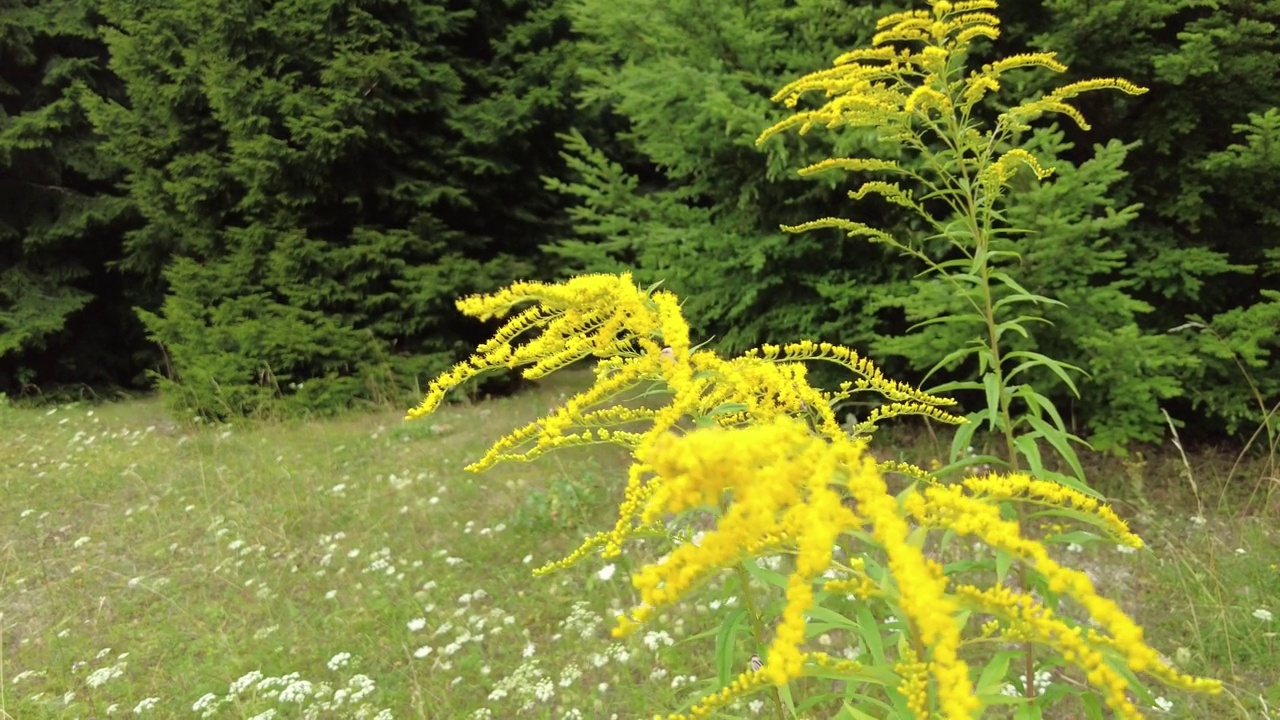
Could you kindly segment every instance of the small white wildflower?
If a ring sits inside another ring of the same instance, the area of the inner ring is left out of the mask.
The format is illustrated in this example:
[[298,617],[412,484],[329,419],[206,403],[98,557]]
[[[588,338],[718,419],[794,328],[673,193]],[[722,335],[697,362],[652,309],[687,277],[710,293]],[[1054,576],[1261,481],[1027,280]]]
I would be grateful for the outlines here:
[[339,652],[332,657],[328,662],[327,665],[331,671],[336,671],[348,665],[351,658],[351,653],[347,652]]
[[430,646],[423,646],[418,648],[414,653],[415,658],[421,659],[426,657],[433,652],[433,648]]
[[616,566],[612,563],[606,565],[597,572],[597,577],[602,581],[609,581],[614,575],[616,571]]
[[1207,522],[1206,518],[1200,515],[1194,515],[1189,518],[1193,524],[1197,526],[1204,526]]
[[308,681],[300,679],[294,680],[281,691],[279,697],[280,702],[285,703],[302,703],[313,694],[313,685]]
[[1173,702],[1161,696],[1154,699],[1154,705],[1153,709],[1166,713],[1171,711],[1174,706]]
[[643,639],[643,644],[651,650],[656,651],[659,647],[664,645],[669,647],[675,643],[666,631],[651,631],[646,633]]
[[277,715],[276,709],[272,708],[268,708],[268,709],[258,714],[252,716],[247,720],[273,720]]
[[522,563],[524,564],[528,564],[532,561],[533,557],[532,554],[528,554],[523,558]]
[[536,647],[532,642],[528,642],[524,648],[522,652],[522,658],[529,658],[533,656],[536,652]]
[[263,678],[263,673],[258,670],[253,670],[234,681],[229,686],[228,691],[228,695],[235,696],[243,692]]
[[133,713],[139,715],[154,708],[159,701],[159,697],[149,697],[140,701],[133,709]]
[[1084,548],[1081,544],[1073,542],[1066,546],[1067,551],[1074,553],[1079,553],[1083,552]]
[[192,708],[192,712],[201,712],[216,708],[219,698],[215,693],[206,693],[193,703]]
[[1117,545],[1115,549],[1118,552],[1122,554],[1132,554],[1136,552],[1136,548],[1131,546],[1123,545]]
[[73,548],[78,549],[82,547],[90,542],[91,538],[87,536],[81,536],[75,540],[73,544]]
[[1252,613],[1252,617],[1253,617],[1264,622],[1271,622],[1274,618],[1273,613],[1265,608],[1257,608]]
[[100,687],[111,680],[122,676],[125,668],[125,663],[122,662],[111,666],[98,669],[89,674],[85,681],[90,687],[95,688]]
[[423,618],[414,618],[407,623],[407,627],[410,632],[416,632],[425,628],[426,624],[426,620]]

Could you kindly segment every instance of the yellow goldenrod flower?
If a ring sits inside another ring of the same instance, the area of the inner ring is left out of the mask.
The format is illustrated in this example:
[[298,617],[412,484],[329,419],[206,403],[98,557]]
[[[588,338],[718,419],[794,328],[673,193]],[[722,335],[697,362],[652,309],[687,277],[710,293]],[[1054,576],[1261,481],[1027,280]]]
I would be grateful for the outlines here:
[[[887,604],[904,618],[913,642],[898,660],[899,690],[920,718],[931,712],[950,719],[971,718],[978,705],[965,659],[962,614],[976,609],[997,617],[978,629],[982,636],[1045,643],[1078,668],[1120,716],[1132,717],[1125,677],[1110,664],[1113,657],[1172,686],[1213,692],[1218,684],[1176,673],[1143,641],[1141,628],[1095,591],[1087,576],[1058,565],[1040,542],[1022,536],[1017,523],[1002,519],[1001,502],[1030,503],[1089,516],[1120,543],[1142,545],[1120,518],[1096,499],[1061,485],[1020,475],[967,478],[958,485],[944,485],[925,470],[903,463],[878,463],[868,454],[866,433],[881,419],[910,413],[959,423],[946,409],[953,402],[885,378],[876,367],[846,347],[809,341],[764,346],[732,360],[693,346],[675,295],[636,287],[628,276],[591,275],[558,284],[525,283],[458,302],[462,310],[483,319],[515,313],[472,357],[433,380],[411,419],[432,411],[457,384],[495,368],[521,369],[528,376],[551,372],[584,357],[598,357],[593,385],[544,416],[499,439],[469,470],[480,470],[502,461],[525,461],[561,447],[607,442],[622,445],[634,454],[615,526],[591,536],[569,556],[534,571],[541,574],[569,566],[591,554],[617,557],[633,537],[670,537],[663,520],[672,514],[712,509],[717,523],[696,543],[678,541],[663,561],[642,567],[631,575],[640,600],[618,620],[613,633],[622,637],[651,619],[659,608],[678,602],[712,573],[778,552],[794,556],[794,567],[786,579],[786,604],[775,621],[764,664],[697,702],[688,717],[699,717],[770,684],[785,684],[816,667],[858,669],[805,650],[806,627],[819,593],[848,593],[864,601]],[[1099,629],[1085,632],[1010,588],[952,587],[944,568],[922,551],[931,530],[967,536],[1007,553],[1044,578],[1052,592],[1072,597],[1091,615]],[[887,399],[849,434],[834,418],[833,404],[870,391]],[[834,362],[855,375],[832,393],[809,385],[806,361]],[[627,392],[659,383],[670,393],[662,406],[631,406]],[[856,535],[866,555],[837,562],[833,551],[838,542]],[[882,472],[914,480],[900,494],[888,488]],[[689,418],[712,420],[711,427],[689,430]]]

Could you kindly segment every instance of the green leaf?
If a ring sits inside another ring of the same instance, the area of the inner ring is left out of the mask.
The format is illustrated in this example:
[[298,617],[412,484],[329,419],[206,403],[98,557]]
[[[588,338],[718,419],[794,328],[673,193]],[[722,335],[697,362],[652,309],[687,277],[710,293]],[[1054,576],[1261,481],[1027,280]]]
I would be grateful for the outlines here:
[[1043,538],[1041,542],[1057,544],[1068,544],[1072,543],[1081,544],[1090,543],[1102,539],[1101,535],[1091,532],[1083,530],[1075,530],[1052,535],[1048,535]]
[[1037,413],[1043,412],[1051,417],[1057,427],[1065,431],[1066,427],[1058,411],[1052,402],[1029,385],[1021,384],[1014,389],[1014,396],[1022,398],[1033,411]]
[[1005,331],[1012,329],[1025,338],[1029,337],[1028,333],[1019,320],[1023,318],[1017,318],[999,323],[996,327],[996,337],[998,342],[1002,338]]
[[995,654],[984,667],[979,677],[975,691],[980,694],[997,694],[1004,684],[1012,658],[1022,656],[1022,650],[1014,650],[1012,651],[1002,651]]
[[955,362],[960,360],[976,352],[980,352],[984,347],[970,344],[949,353],[936,363],[933,366],[924,377],[922,382],[927,381],[929,377],[939,370],[943,369]]
[[858,634],[867,648],[868,653],[876,665],[882,665],[886,662],[884,653],[883,640],[880,633],[880,628],[869,608],[864,604],[859,604],[856,613],[858,621]]
[[1096,694],[1090,693],[1081,693],[1078,697],[1083,707],[1087,720],[1104,720],[1104,714],[1102,701]]
[[[1066,507],[1052,507],[1028,513],[1028,517],[1033,519],[1046,518],[1055,518],[1072,520],[1083,525],[1097,527],[1109,535],[1109,526],[1099,517],[1090,513]],[[1067,537],[1076,533],[1065,533],[1057,537]],[[1087,534],[1091,540],[1097,538],[1091,534]],[[1069,539],[1065,542],[1077,541]]]
[[829,626],[846,630],[856,630],[859,626],[857,622],[825,606],[816,604],[809,610],[809,616],[816,620],[822,621]]
[[972,414],[966,418],[970,421],[959,426],[953,436],[952,445],[950,455],[950,463],[954,464],[967,453],[968,448],[970,447],[972,438],[979,424]]
[[720,415],[730,414],[747,411],[748,407],[745,403],[730,402],[720,404],[711,410],[708,414],[709,417]]
[[1043,720],[1042,708],[1038,703],[1028,702],[1017,707],[1014,714],[1014,720]]
[[778,688],[779,696],[780,694],[784,706],[789,712],[791,717],[796,717],[796,708],[794,700],[792,696],[791,685],[787,684]]
[[840,699],[844,696],[839,693],[828,692],[826,693],[815,693],[808,696],[802,701],[796,705],[795,710],[796,714],[801,714],[810,709],[822,703],[828,702]]
[[1014,443],[1016,449],[1027,461],[1028,467],[1033,477],[1039,478],[1043,479],[1045,474],[1039,449],[1035,441],[1035,437],[1031,435],[1022,435],[1015,438]]
[[952,381],[929,388],[926,392],[937,395],[952,392],[956,390],[983,390],[983,385],[976,381]]
[[743,563],[749,575],[758,580],[765,583],[785,590],[789,584],[787,577],[778,572],[762,566],[753,560],[749,560]]
[[1077,371],[1083,375],[1088,376],[1081,368],[1049,358],[1041,353],[1030,351],[1013,351],[1005,355],[1005,360],[1011,360],[1016,358],[1025,357],[1030,359],[1018,365],[1006,374],[1005,379],[1007,384],[1020,372],[1039,366],[1047,367],[1059,377],[1072,391],[1078,398],[1079,392],[1075,384],[1066,373],[1066,369]]
[[980,560],[967,559],[957,561],[944,565],[944,574],[951,575],[969,572],[991,570],[994,566],[992,562],[987,560]]
[[728,685],[730,679],[738,674],[734,670],[734,662],[736,647],[736,636],[746,617],[746,609],[740,608],[728,614],[722,623],[716,635],[715,660],[719,688]]
[[1000,394],[999,379],[994,372],[988,372],[982,379],[986,395],[987,409],[986,413],[990,430],[994,432],[1002,423],[1000,423]]
[[1023,298],[1033,300],[1034,302],[1066,307],[1065,303],[1053,299],[1045,296],[1032,293],[1028,291],[1006,273],[1002,271],[996,271],[989,274],[990,279],[1000,282],[1013,290]]
[[[847,702],[842,707],[833,720],[881,720],[889,715],[872,715],[854,707]],[[892,709],[886,705],[884,709],[892,711]]]
[[999,583],[1003,583],[1015,559],[1015,557],[1003,549],[995,548],[996,569],[997,579]]
[[[1084,483],[1085,474],[1076,453],[1069,443],[1073,440],[1085,444],[1082,440],[1070,434],[1051,426],[1042,419],[1033,415],[1026,415],[1026,419],[1040,434],[1047,441],[1054,447],[1071,468],[1080,484]],[[1096,496],[1096,492],[1088,491]]]

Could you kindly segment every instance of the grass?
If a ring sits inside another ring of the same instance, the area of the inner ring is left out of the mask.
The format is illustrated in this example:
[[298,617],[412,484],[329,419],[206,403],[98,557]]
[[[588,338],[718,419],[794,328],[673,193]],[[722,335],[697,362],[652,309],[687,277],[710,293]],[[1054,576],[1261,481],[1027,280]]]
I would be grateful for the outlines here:
[[[530,568],[568,553],[584,534],[611,524],[626,461],[620,450],[570,451],[532,465],[502,466],[479,476],[461,472],[492,441],[582,385],[582,375],[570,375],[513,398],[445,409],[423,422],[405,425],[396,411],[313,423],[204,427],[177,425],[154,400],[0,412],[0,718],[198,717],[597,718],[649,716],[676,708],[716,684],[714,631],[726,606],[737,602],[729,588],[709,587],[690,605],[661,619],[652,632],[618,642],[608,637],[611,610],[633,603],[625,560],[611,571],[597,558],[557,575],[532,580]],[[1171,695],[1170,717],[1269,717],[1265,708],[1280,706],[1280,620],[1262,620],[1257,609],[1280,615],[1280,535],[1272,514],[1242,515],[1219,501],[1197,522],[1173,456],[1142,465],[1104,469],[1153,552],[1085,551],[1079,558],[1106,591],[1146,624],[1150,638],[1183,669],[1228,680],[1232,694],[1212,700]],[[1212,459],[1191,457],[1204,496],[1216,488]],[[745,665],[753,647],[742,637],[735,659]],[[754,717],[758,708],[742,704],[741,716]]]

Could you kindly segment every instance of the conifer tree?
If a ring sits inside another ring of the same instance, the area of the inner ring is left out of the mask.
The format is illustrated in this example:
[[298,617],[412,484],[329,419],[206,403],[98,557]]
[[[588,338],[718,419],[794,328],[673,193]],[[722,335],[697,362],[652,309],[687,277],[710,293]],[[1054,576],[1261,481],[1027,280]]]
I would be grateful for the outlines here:
[[0,392],[35,392],[41,385],[71,381],[101,384],[128,383],[136,371],[141,338],[128,307],[127,290],[107,265],[120,256],[119,240],[128,218],[128,203],[112,194],[113,173],[99,162],[92,133],[81,106],[81,98],[90,91],[108,94],[114,91],[113,79],[105,71],[105,48],[96,40],[87,2],[80,0],[3,0],[0,4],[0,312]]
[[555,101],[506,91],[509,85],[535,85],[531,71],[484,77],[481,68],[505,51],[482,49],[522,16],[483,18],[478,9],[445,2],[310,0],[294,3],[104,0],[113,67],[128,89],[128,102],[102,102],[92,113],[107,154],[128,172],[127,188],[146,223],[129,237],[127,262],[138,271],[163,266],[169,292],[162,306],[141,314],[150,333],[168,352],[173,374],[160,381],[172,399],[201,414],[219,416],[257,412],[282,398],[291,410],[330,411],[360,397],[376,399],[412,386],[416,378],[447,363],[470,337],[451,300],[535,272],[536,234],[545,221],[501,185],[516,176],[519,136],[544,120],[537,113]]

